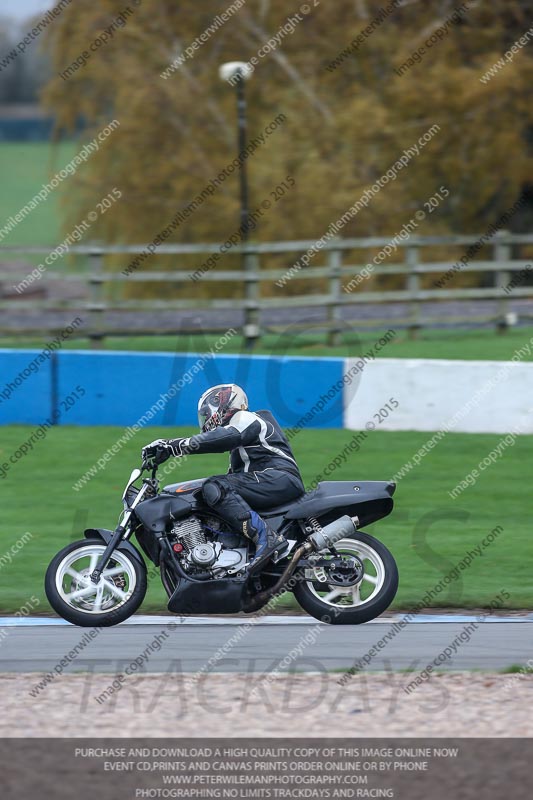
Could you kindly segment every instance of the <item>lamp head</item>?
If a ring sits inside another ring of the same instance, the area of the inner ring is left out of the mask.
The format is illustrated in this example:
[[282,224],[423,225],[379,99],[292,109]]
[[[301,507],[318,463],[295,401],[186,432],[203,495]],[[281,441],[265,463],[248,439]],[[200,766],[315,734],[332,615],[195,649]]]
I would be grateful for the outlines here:
[[219,67],[219,76],[222,80],[234,83],[240,77],[245,80],[249,79],[253,72],[253,68],[249,66],[246,62],[236,61],[226,62]]

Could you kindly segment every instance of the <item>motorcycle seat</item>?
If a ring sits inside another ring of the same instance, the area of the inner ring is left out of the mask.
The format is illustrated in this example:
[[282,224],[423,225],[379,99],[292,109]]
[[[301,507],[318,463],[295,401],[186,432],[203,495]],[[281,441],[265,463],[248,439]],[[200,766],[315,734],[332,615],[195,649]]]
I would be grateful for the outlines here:
[[270,508],[267,510],[263,510],[259,512],[261,516],[268,517],[280,516],[286,513],[290,509],[297,504],[302,502],[303,499],[308,497],[312,493],[307,493],[294,500],[287,502],[280,506]]
[[271,508],[267,510],[262,510],[258,512],[261,516],[265,517],[278,516],[283,515],[290,508],[292,504],[290,503],[277,507]]
[[[289,503],[264,511],[257,512],[266,517],[284,516],[288,519],[301,519],[318,516],[326,512],[331,512],[337,509],[352,509],[353,514],[364,503],[385,502],[392,509],[392,496],[397,485],[391,481],[323,481],[314,489]],[[372,519],[380,519],[379,516]]]

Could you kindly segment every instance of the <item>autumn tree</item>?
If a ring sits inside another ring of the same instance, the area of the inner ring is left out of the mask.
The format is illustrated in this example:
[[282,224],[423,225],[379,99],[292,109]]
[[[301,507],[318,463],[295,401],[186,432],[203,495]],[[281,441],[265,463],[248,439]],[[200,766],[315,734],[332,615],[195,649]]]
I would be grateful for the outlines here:
[[[281,111],[287,119],[248,160],[254,208],[289,174],[296,186],[263,216],[253,236],[262,241],[318,237],[434,124],[441,129],[413,160],[343,228],[343,236],[392,235],[444,184],[451,195],[421,226],[420,234],[482,232],[522,196],[526,196],[533,182],[531,145],[533,61],[526,45],[485,84],[479,79],[531,27],[527,0],[468,0],[451,23],[459,0],[402,0],[356,46],[352,44],[383,10],[395,5],[391,0],[338,0],[334,3],[309,1],[307,14],[281,0],[249,0],[211,34],[166,78],[165,72],[230,4],[212,0],[132,4],[126,23],[66,80],[60,76],[124,10],[124,0],[77,0],[51,25],[48,42],[55,73],[43,97],[57,117],[58,135],[70,133],[81,118],[86,123],[85,140],[116,117],[121,126],[90,161],[90,168],[69,184],[67,228],[116,185],[123,193],[123,200],[100,221],[99,235],[109,241],[136,242],[151,240],[180,208],[185,207],[236,155],[235,91],[217,77],[219,64],[232,60],[248,61],[285,26],[279,45],[259,60],[247,86],[250,138],[257,137]],[[236,171],[180,226],[169,241],[184,242],[223,241],[238,225],[238,177]],[[419,61],[399,75],[398,68],[439,29],[445,31]],[[511,229],[531,227],[531,206],[512,219]],[[331,66],[348,49],[340,64]]]

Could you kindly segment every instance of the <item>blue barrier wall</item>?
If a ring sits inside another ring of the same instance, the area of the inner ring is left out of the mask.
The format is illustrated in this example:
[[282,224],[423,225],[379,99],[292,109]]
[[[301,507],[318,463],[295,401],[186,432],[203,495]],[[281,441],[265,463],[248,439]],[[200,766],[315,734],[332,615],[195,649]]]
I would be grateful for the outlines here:
[[126,427],[139,421],[159,400],[159,405],[141,425],[197,425],[196,409],[198,397],[209,386],[224,382],[236,382],[246,389],[252,409],[270,408],[283,427],[295,427],[318,403],[321,407],[305,423],[306,427],[343,427],[343,396],[342,389],[343,359],[320,359],[271,356],[222,355],[122,352],[58,351],[44,361],[39,361],[36,371],[31,372],[28,366],[39,359],[40,351],[0,350],[0,424],[20,423],[40,425],[55,414],[58,424],[81,425],[117,425]]
[[42,422],[50,414],[52,390],[52,367],[50,359],[39,360],[42,351],[24,350],[0,350],[0,424]]

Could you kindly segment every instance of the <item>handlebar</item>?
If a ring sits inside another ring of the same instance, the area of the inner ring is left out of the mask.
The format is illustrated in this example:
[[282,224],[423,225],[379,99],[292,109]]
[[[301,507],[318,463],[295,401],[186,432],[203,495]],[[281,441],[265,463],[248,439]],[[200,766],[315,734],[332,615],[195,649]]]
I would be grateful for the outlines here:
[[158,464],[148,460],[143,460],[141,467],[142,472],[151,470],[151,480],[155,479],[158,468]]

